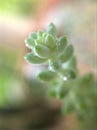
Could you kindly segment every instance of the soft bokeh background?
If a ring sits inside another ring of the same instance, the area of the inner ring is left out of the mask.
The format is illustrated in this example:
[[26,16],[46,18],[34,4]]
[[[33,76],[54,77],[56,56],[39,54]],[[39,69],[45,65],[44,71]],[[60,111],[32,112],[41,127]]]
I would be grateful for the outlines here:
[[[30,77],[39,71],[36,66],[27,64],[24,60],[23,57],[28,50],[26,48],[24,44],[24,40],[28,34],[30,32],[37,31],[37,29],[42,28],[40,29],[45,29],[47,25],[51,22],[55,23],[56,26],[58,30],[58,35],[60,35],[64,34],[67,36],[68,40],[69,43],[74,45],[75,51],[76,57],[77,55],[78,64],[78,68],[81,74],[91,71],[96,75],[97,59],[97,25],[96,27],[97,19],[97,0],[0,0],[0,106],[3,106],[9,102],[13,103],[15,99],[19,98],[24,98],[23,91],[26,91],[24,80],[21,76]],[[67,126],[72,126],[73,122],[71,118],[71,124],[69,123],[67,118]]]

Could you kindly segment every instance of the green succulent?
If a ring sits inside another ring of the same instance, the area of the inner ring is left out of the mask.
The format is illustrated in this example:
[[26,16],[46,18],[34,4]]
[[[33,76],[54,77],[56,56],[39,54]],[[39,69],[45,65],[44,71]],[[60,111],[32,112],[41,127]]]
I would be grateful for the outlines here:
[[66,36],[57,37],[57,30],[54,24],[50,23],[47,28],[46,31],[39,30],[38,32],[30,33],[26,40],[25,41],[26,46],[31,49],[31,52],[25,55],[25,58],[27,62],[34,64],[45,64],[47,65],[47,69],[40,72],[37,76],[41,81],[44,81],[49,85],[48,92],[51,97],[55,97],[63,101],[62,106],[62,112],[66,114],[73,112],[79,117],[81,118],[83,117],[87,117],[92,115],[92,111],[91,110],[95,108],[97,105],[96,101],[97,99],[97,88],[95,84],[97,84],[95,81],[94,75],[90,73],[82,76],[80,76],[79,72],[78,74],[76,57],[74,55],[74,49],[72,45],[68,43],[67,38]]

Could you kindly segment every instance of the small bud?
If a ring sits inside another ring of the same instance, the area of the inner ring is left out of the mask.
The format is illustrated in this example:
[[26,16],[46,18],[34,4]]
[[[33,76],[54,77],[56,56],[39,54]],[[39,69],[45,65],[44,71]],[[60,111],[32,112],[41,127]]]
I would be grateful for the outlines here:
[[37,39],[41,41],[43,41],[42,35],[43,33],[43,31],[39,30],[37,33]]
[[37,33],[37,35],[42,37],[42,34],[45,33],[41,30],[40,29]]
[[60,69],[61,67],[61,63],[57,61],[52,62],[52,60],[49,64],[49,69],[53,70],[51,71],[56,71]]
[[47,28],[47,33],[52,34],[50,35],[56,36],[57,31],[55,25],[52,23],[51,22]]

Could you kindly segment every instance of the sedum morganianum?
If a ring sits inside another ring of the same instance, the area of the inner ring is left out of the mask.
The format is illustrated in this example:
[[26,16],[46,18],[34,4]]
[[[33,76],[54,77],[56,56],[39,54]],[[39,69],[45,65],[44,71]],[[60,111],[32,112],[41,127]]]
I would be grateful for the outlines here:
[[[25,41],[25,45],[30,49],[31,49],[31,52],[25,55],[25,59],[30,63],[35,64],[45,64],[48,66],[47,69],[39,73],[37,76],[40,80],[45,81],[46,81],[49,87],[48,92],[50,96],[55,97],[59,99],[62,99],[63,102],[62,107],[62,111],[66,114],[67,114],[73,111],[75,113],[79,116],[77,117],[87,117],[92,115],[93,116],[92,112],[94,112],[90,109],[95,109],[96,111],[97,105],[95,98],[96,100],[97,98],[97,89],[93,74],[87,74],[83,76],[80,76],[77,70],[76,63],[76,58],[74,55],[74,49],[72,45],[68,44],[67,37],[65,36],[58,37],[57,35],[57,31],[55,25],[52,23],[50,23],[47,28],[46,31],[40,30],[37,32],[31,32]],[[92,98],[90,97],[93,96]]]

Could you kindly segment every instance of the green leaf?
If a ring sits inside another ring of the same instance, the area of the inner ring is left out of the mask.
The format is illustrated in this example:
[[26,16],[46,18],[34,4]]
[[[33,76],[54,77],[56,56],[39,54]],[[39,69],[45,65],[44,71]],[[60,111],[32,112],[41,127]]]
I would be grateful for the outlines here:
[[32,31],[29,35],[29,38],[37,39],[37,34],[33,32]]
[[[61,84],[59,87],[59,92],[58,92],[60,99],[62,99],[67,96],[70,90],[71,84],[71,82],[70,81],[66,81],[62,83]],[[69,82],[70,82],[70,83],[69,84]]]
[[61,66],[60,62],[56,61],[52,62],[54,61],[50,61],[49,64],[49,68],[54,71],[56,71],[60,69],[61,67]]
[[86,74],[83,76],[82,76],[78,79],[78,83],[81,85],[87,86],[88,84],[92,84],[94,81],[94,75],[92,73],[88,73]]
[[45,59],[43,59],[39,57],[32,53],[27,53],[29,54],[26,54],[24,58],[26,58],[24,59],[30,63],[37,64],[43,63],[47,60]]
[[59,59],[62,63],[66,62],[72,57],[73,53],[74,50],[72,45],[69,45],[64,51],[63,53],[59,55]]
[[42,39],[43,38],[35,40],[35,43],[36,45],[43,44]]
[[40,56],[42,58],[48,58],[51,52],[49,48],[45,46],[40,44],[41,45],[36,45],[35,47],[35,51],[39,57]]
[[53,80],[56,76],[56,73],[48,70],[47,70],[45,71],[44,71],[40,73],[39,73],[38,77],[40,80],[47,81]]
[[42,34],[45,33],[41,30],[38,30],[37,35],[42,37]]
[[52,23],[51,22],[47,28],[47,33],[52,34],[54,36],[56,36],[57,32],[55,25]]
[[69,68],[77,69],[77,64],[76,57],[74,56],[72,56],[70,60],[69,59],[68,64]]
[[41,41],[42,42],[43,41],[43,37],[42,36],[44,32],[40,30],[37,32],[37,40]]
[[61,53],[64,51],[67,44],[67,38],[64,36],[62,36],[58,41],[57,46],[58,44],[58,53],[62,52]]
[[73,56],[69,59],[71,60],[68,60],[65,64],[64,62],[63,68],[66,69],[71,69],[75,71],[77,73],[78,72],[77,69],[77,63],[76,58],[77,57]]
[[45,43],[49,48],[54,49],[52,48],[56,47],[56,45],[55,40],[53,36],[49,34],[50,35],[47,35],[45,39]]
[[35,42],[33,38],[28,38],[25,40],[25,44],[28,48],[33,49],[35,44]]
[[62,113],[66,115],[70,113],[74,110],[74,105],[73,107],[72,99],[71,101],[69,97],[65,98],[65,99],[62,105]]
[[67,69],[65,69],[61,71],[62,76],[63,80],[68,80],[75,79],[76,78],[76,74],[73,70]]
[[50,35],[49,34],[45,32],[42,34],[43,41],[44,40],[45,41],[46,36]]
[[50,87],[48,90],[48,95],[53,98],[55,98],[57,93],[56,94],[56,90],[55,87]]

